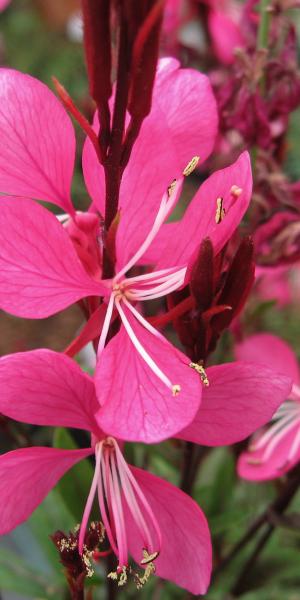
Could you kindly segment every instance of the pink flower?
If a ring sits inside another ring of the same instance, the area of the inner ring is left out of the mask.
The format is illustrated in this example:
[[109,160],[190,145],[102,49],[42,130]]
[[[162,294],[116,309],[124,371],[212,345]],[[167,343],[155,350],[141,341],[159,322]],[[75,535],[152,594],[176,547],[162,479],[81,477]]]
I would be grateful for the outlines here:
[[[39,425],[68,426],[87,430],[92,436],[92,447],[80,450],[62,450],[44,447],[26,448],[10,452],[0,457],[0,489],[1,501],[0,534],[6,533],[27,519],[65,472],[79,461],[90,455],[95,454],[95,472],[82,520],[79,538],[79,547],[82,552],[84,536],[94,498],[98,494],[99,506],[107,537],[118,562],[117,570],[112,576],[122,582],[129,574],[129,554],[145,570],[142,574],[145,578],[156,570],[157,575],[170,580],[196,594],[205,594],[209,582],[211,567],[211,545],[209,532],[205,517],[195,502],[180,490],[159,478],[140,469],[127,465],[117,441],[100,430],[94,416],[98,407],[92,378],[86,374],[68,357],[48,350],[38,350],[4,357],[0,362],[0,375],[1,383],[0,410],[5,415],[18,420]],[[149,554],[155,556],[152,561],[145,559]]]
[[250,360],[264,364],[271,364],[277,371],[285,374],[293,380],[293,386],[290,393],[286,395],[287,399],[279,408],[268,427],[256,434],[251,441],[248,451],[241,454],[238,464],[239,475],[243,478],[256,481],[273,479],[281,476],[297,464],[300,458],[300,374],[296,356],[287,343],[272,334],[255,334],[236,346],[236,352],[239,359]]
[[[204,593],[208,584],[210,571],[210,543],[206,522],[199,508],[189,497],[160,479],[127,465],[122,455],[118,441],[107,431],[99,428],[99,408],[92,378],[81,371],[77,364],[65,355],[42,349],[3,357],[0,361],[0,412],[7,417],[28,423],[85,429],[92,433],[92,448],[80,450],[60,450],[48,448],[28,448],[14,451],[0,457],[0,494],[2,502],[0,521],[1,534],[9,531],[27,518],[66,471],[78,461],[94,453],[96,458],[95,474],[83,518],[80,537],[82,543],[94,495],[98,486],[100,510],[112,548],[118,557],[121,571],[128,561],[128,549],[138,564],[141,560],[143,546],[150,554],[160,552],[156,562],[157,574],[169,579],[195,593]],[[192,424],[178,434],[177,438],[211,446],[230,444],[242,439],[269,420],[291,388],[290,379],[277,374],[267,367],[244,363],[233,363],[207,368],[209,387],[205,387],[203,402]],[[127,414],[127,427],[139,429],[141,425],[134,412]],[[108,514],[105,508],[104,496],[110,509]],[[116,411],[114,418],[119,421],[119,415]],[[105,413],[105,406],[100,412]]]
[[[28,198],[2,198],[0,215],[0,300],[2,308],[19,316],[38,318],[52,314],[80,299],[90,296],[102,296],[104,301],[100,308],[102,320],[96,381],[98,398],[102,407],[100,425],[116,437],[135,441],[156,442],[175,434],[193,420],[201,400],[201,382],[194,370],[189,367],[190,361],[149,324],[138,309],[141,302],[163,296],[185,284],[201,240],[209,235],[217,253],[231,236],[248,206],[251,194],[252,184],[249,156],[245,152],[231,167],[215,173],[202,186],[179,223],[163,224],[178,200],[183,180],[184,159],[199,147],[205,157],[211,149],[216,129],[216,110],[208,79],[191,70],[179,71],[177,61],[165,60],[160,63],[151,114],[145,121],[124,177],[120,200],[121,218],[116,237],[116,276],[111,280],[100,280],[96,248],[83,234],[97,231],[91,215],[76,215],[67,192],[70,182],[74,149],[74,136],[67,116],[57,101],[42,84],[26,76],[9,71],[3,71],[3,94],[7,100],[2,119],[4,142],[0,154],[0,184],[6,192],[39,197],[56,202],[70,212],[83,237],[70,230],[72,242],[66,230],[51,213]],[[91,142],[87,140],[83,157],[83,164],[86,182],[98,211],[104,212],[104,175]],[[155,269],[139,277],[126,277],[126,273],[140,261],[155,265]],[[104,347],[111,321],[118,314],[122,323],[119,333]],[[215,217],[220,196],[223,200],[225,218],[220,220]],[[128,414],[133,411],[140,428],[128,426]],[[170,188],[169,168],[180,175]],[[11,111],[16,108],[16,101],[20,110],[12,120]],[[200,128],[192,134],[195,118]],[[77,255],[78,243],[85,252]],[[68,221],[67,230],[73,227],[72,221]],[[86,270],[89,255],[90,269]]]
[[275,267],[257,267],[256,272],[257,279],[255,288],[255,292],[264,300],[273,300],[280,306],[285,306],[299,301],[300,295],[300,266],[299,262],[292,265],[283,265]]
[[0,12],[1,12],[10,4],[10,0],[0,0]]
[[242,4],[233,0],[205,0],[210,8],[208,18],[208,24],[215,54],[219,61],[225,65],[229,65],[233,63],[235,56],[234,52],[236,48],[244,47],[246,42],[245,37],[242,32],[241,27],[243,8]]

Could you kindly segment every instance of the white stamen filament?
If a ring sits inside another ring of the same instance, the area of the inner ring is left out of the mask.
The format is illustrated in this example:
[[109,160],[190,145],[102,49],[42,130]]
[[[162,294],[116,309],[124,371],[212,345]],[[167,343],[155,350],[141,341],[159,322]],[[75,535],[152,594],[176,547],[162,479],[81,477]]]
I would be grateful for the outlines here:
[[278,421],[274,424],[258,439],[256,443],[251,444],[251,451],[257,451],[268,443],[277,433],[281,431],[283,427],[284,427],[294,420],[290,414],[287,414],[286,416]]
[[[119,556],[118,550],[115,539],[110,522],[113,522],[113,516],[112,510],[111,501],[108,490],[107,475],[104,460],[101,463],[101,474],[99,478],[98,485],[98,494],[99,506],[101,515],[108,539],[112,549],[116,556]],[[109,517],[107,513],[105,503],[105,498],[109,514]]]
[[181,191],[181,184],[184,178],[180,178],[182,179],[178,180],[170,197],[169,198],[168,192],[165,193],[161,201],[160,207],[157,214],[153,225],[148,235],[143,243],[134,255],[123,268],[119,271],[114,279],[116,281],[120,279],[132,266],[134,266],[143,255],[149,247],[157,234],[162,224],[169,214],[177,200]]
[[122,308],[119,300],[117,299],[115,302],[118,311],[123,324],[133,344],[138,352],[151,369],[160,380],[173,392],[173,385],[169,379],[161,370],[156,364],[148,353],[144,348],[136,336]]
[[[157,550],[160,551],[161,546],[162,542],[161,532],[158,523],[148,502],[146,498],[128,466],[118,446],[116,448],[116,452],[119,463],[120,469],[123,467],[127,474],[128,478],[140,500],[144,508],[151,520],[156,534],[158,539],[158,546]],[[154,550],[153,542],[152,547]]]
[[83,515],[80,529],[79,538],[79,552],[82,553],[83,549],[84,539],[87,525],[88,521],[91,511],[95,495],[97,488],[98,479],[99,479],[101,459],[101,449],[96,447],[95,458],[96,456],[96,461],[94,475],[86,504]]
[[112,549],[118,560],[117,573],[122,573],[128,566],[128,530],[126,524],[126,515],[124,508],[125,501],[133,519],[140,532],[143,542],[141,550],[141,559],[143,555],[143,547],[150,554],[159,554],[161,547],[161,533],[158,523],[148,502],[134,476],[130,470],[115,439],[108,437],[95,445],[95,455],[96,461],[95,470],[83,517],[79,535],[79,550],[82,555],[84,548],[84,538],[96,491],[98,486],[99,507],[107,537]]
[[57,215],[56,216],[57,220],[62,223],[66,222],[70,217],[70,215],[66,213],[61,214]]
[[[275,448],[277,447],[279,443],[285,436],[288,432],[294,428],[297,423],[297,422],[293,421],[290,423],[283,429],[278,433],[275,436],[272,440],[267,446],[261,458],[262,462],[263,462],[267,461],[270,457]],[[299,424],[300,422],[300,417],[298,420]]]
[[[140,288],[129,288],[127,296],[133,299],[142,301],[146,300],[155,299],[168,294],[177,289],[183,285],[186,269],[181,269],[162,281],[163,282],[153,287],[144,290]],[[158,283],[157,281],[154,283]]]
[[[265,463],[269,459],[280,443],[290,431],[300,426],[300,402],[289,399],[284,404],[279,407],[272,420],[272,424],[266,432],[256,441],[254,441],[249,448],[250,452],[256,452],[260,450],[263,450],[261,457],[257,459],[249,457],[249,462]],[[300,446],[300,430],[297,429],[292,443],[287,456],[287,462],[292,461]]]
[[299,449],[300,445],[300,429],[299,429],[294,439],[287,458],[287,462],[292,461]]
[[97,355],[99,357],[105,346],[105,344],[110,324],[113,311],[114,303],[114,296],[113,292],[110,296],[108,304],[104,321],[100,337],[98,346]]
[[127,566],[128,562],[128,550],[127,539],[121,495],[120,494],[120,488],[114,460],[111,453],[106,453],[105,459],[106,467],[106,471],[108,475],[108,481],[110,489],[110,496],[112,504],[112,510],[114,517],[115,526],[118,549],[119,567]]
[[141,281],[143,283],[148,281],[146,280],[149,280],[154,279],[156,283],[157,282],[163,281],[167,279],[169,275],[173,274],[173,273],[178,271],[178,267],[173,267],[171,268],[163,269],[149,273],[148,273],[133,277],[129,277],[123,282],[126,284],[133,284],[137,283]]
[[272,419],[272,422],[277,420],[289,414],[290,415],[294,415],[299,413],[300,407],[299,403],[291,400],[287,400],[278,408],[275,414]]
[[121,483],[122,487],[127,503],[131,510],[133,518],[135,519],[143,540],[144,547],[147,547],[153,553],[153,545],[151,536],[150,531],[137,502],[131,485],[128,479],[127,470],[127,465],[117,445],[116,445],[115,449]]

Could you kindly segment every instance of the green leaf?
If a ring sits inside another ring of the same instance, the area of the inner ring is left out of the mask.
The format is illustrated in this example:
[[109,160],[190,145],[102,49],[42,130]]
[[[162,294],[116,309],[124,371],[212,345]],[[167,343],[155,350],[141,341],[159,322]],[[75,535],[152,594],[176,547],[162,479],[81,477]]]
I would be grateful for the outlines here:
[[[58,529],[66,531],[71,529],[75,526],[73,515],[69,512],[60,496],[56,490],[51,491],[43,502],[34,512],[27,522],[27,524],[41,547],[42,551],[58,577],[63,579],[57,551],[50,537]],[[24,552],[27,553],[28,549],[24,548]],[[26,535],[25,540],[26,543]]]
[[[215,451],[209,456],[205,466],[210,472],[212,479],[212,481],[208,491],[206,487],[205,504],[204,508],[208,516],[215,516],[224,515],[228,508],[231,509],[231,502],[234,491],[234,486],[236,481],[235,466],[235,462],[231,453],[225,448],[215,449]],[[201,503],[202,490],[200,485],[196,492],[196,499]]]
[[44,574],[37,572],[19,555],[10,551],[0,549],[0,589],[18,593],[30,598],[41,599],[49,599],[62,597],[62,589],[60,585]]

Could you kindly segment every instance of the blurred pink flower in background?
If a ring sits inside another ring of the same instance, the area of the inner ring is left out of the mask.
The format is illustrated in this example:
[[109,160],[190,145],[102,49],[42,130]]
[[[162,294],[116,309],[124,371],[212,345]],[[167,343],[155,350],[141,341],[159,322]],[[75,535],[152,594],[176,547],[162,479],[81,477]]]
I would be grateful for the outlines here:
[[10,4],[11,0],[0,0],[0,12],[2,11]]
[[270,365],[278,371],[290,377],[293,382],[293,387],[285,402],[279,408],[268,427],[257,433],[250,442],[248,451],[241,454],[238,463],[238,474],[245,479],[256,481],[262,481],[279,477],[294,467],[300,461],[300,371],[296,356],[287,343],[272,334],[263,333],[251,336],[236,346],[236,354],[239,360],[248,360]]
[[240,48],[245,46],[245,38],[241,26],[242,17],[244,8],[243,5],[235,0],[205,0],[209,7],[208,24],[215,54],[217,58],[222,64],[231,65],[235,58],[235,49]]

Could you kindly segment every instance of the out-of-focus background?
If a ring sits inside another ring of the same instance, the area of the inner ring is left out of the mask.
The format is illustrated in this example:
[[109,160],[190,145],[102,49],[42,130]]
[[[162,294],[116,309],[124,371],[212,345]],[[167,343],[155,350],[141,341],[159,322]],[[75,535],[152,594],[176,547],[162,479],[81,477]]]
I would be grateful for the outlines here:
[[[0,64],[31,74],[53,88],[51,77],[55,76],[65,87],[85,114],[91,118],[92,107],[89,97],[81,42],[82,36],[78,0],[13,0],[0,15]],[[0,542],[0,596],[1,600],[44,599],[68,599],[68,593],[56,550],[48,536],[58,529],[68,531],[79,521],[93,468],[87,464],[83,467],[75,467],[63,490],[61,486],[51,493],[28,521]],[[215,553],[224,541],[230,547],[276,494],[276,484],[253,485],[237,480],[234,451],[230,449],[215,449],[206,459],[195,486],[195,497],[207,515],[214,539]],[[283,522],[278,528],[265,550],[258,564],[252,572],[247,593],[241,596],[243,600],[300,600],[300,536],[299,523],[296,519],[293,526]],[[0,355],[41,347],[62,351],[74,336],[82,322],[80,310],[75,306],[55,316],[39,321],[22,320],[2,313],[0,317]],[[300,357],[300,312],[296,302],[278,309],[275,298],[250,304],[248,309],[248,322],[254,330],[266,330],[284,336]],[[177,484],[182,450],[176,445],[164,444],[147,450],[138,444],[128,450],[128,455],[138,465],[144,465]],[[2,451],[32,442],[51,445],[53,432],[9,423],[0,417],[1,433],[0,445]],[[294,180],[300,179],[300,114],[297,110],[292,117],[288,146],[287,170]],[[206,597],[210,600],[225,600],[235,574],[245,562],[245,552],[241,553]],[[73,184],[73,197],[78,208],[87,206],[88,200],[81,173],[82,132],[76,127],[78,144],[76,169]],[[161,590],[161,584],[153,579],[139,595],[144,599],[187,599],[186,593],[168,584]],[[105,575],[100,566],[90,583],[95,589],[93,597],[97,600],[106,597],[102,585]],[[74,442],[65,431],[56,431],[55,445],[71,447]],[[129,586],[117,595],[121,598],[137,598],[136,588]],[[185,39],[201,36],[199,29],[192,26],[183,32]],[[300,497],[292,506],[292,512],[300,512]],[[69,497],[73,499],[71,506],[66,504],[66,486]],[[226,335],[221,349],[226,350]]]

